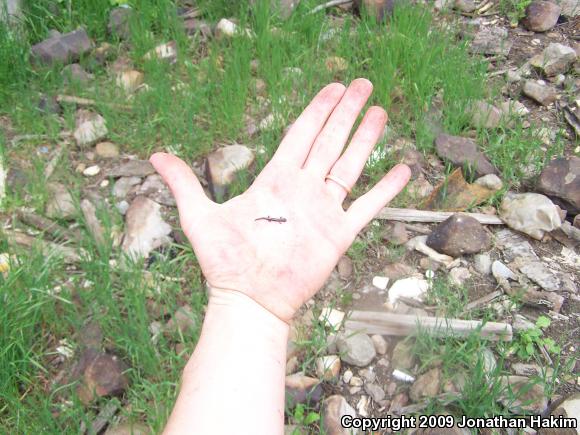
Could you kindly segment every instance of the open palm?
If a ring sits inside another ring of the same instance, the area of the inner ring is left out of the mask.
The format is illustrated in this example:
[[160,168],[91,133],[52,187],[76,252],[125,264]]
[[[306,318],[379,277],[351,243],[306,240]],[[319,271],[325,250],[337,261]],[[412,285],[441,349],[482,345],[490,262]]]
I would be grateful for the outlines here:
[[[184,162],[169,154],[157,153],[151,157],[151,162],[167,183],[176,199],[183,229],[192,244],[210,287],[242,292],[287,322],[300,306],[320,289],[340,257],[348,248],[358,233],[406,184],[411,172],[405,165],[397,165],[370,191],[353,202],[347,211],[343,210],[342,203],[347,194],[346,187],[351,188],[358,178],[370,153],[383,131],[387,118],[383,108],[370,107],[343,154],[343,150],[358,115],[372,92],[371,82],[358,78],[347,88],[337,82],[322,89],[293,125],[271,160],[246,192],[222,204],[216,204],[208,199],[192,171]],[[284,222],[257,219],[262,217],[285,218]],[[330,175],[338,182],[326,178]]]

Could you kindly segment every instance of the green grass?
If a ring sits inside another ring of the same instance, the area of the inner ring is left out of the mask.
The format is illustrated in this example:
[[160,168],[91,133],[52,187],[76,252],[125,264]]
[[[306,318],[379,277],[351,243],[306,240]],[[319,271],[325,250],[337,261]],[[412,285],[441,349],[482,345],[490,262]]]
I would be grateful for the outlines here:
[[[433,133],[429,126],[429,109],[439,108],[444,129],[451,134],[463,134],[470,128],[465,109],[472,99],[497,99],[498,91],[485,83],[486,62],[470,57],[464,42],[457,43],[456,30],[439,29],[427,7],[400,7],[386,24],[342,14],[340,23],[323,13],[307,14],[317,1],[303,0],[290,20],[281,21],[264,0],[249,9],[247,1],[205,0],[197,2],[205,18],[214,25],[221,17],[236,17],[240,26],[249,28],[255,36],[204,40],[184,34],[172,0],[147,0],[134,3],[138,11],[132,18],[130,43],[107,34],[108,15],[114,3],[107,0],[26,1],[26,18],[15,27],[0,26],[0,116],[8,116],[17,134],[40,134],[46,137],[12,146],[0,136],[0,151],[8,162],[22,162],[30,181],[24,193],[9,192],[5,217],[24,204],[42,213],[48,197],[43,173],[49,157],[37,152],[40,146],[57,147],[59,131],[74,129],[75,107],[65,106],[62,116],[39,113],[39,96],[64,93],[97,100],[96,110],[106,118],[110,137],[124,152],[146,157],[154,150],[171,149],[189,162],[201,158],[219,144],[241,143],[266,149],[265,155],[258,155],[256,167],[242,173],[229,196],[242,192],[277,149],[284,127],[295,119],[318,90],[331,81],[347,83],[358,77],[368,77],[376,87],[369,104],[383,105],[390,113],[390,135],[377,146],[387,155],[366,168],[354,194],[363,193],[397,161],[388,147],[397,136],[411,139],[420,151],[433,151]],[[1,251],[15,254],[20,261],[0,283],[0,431],[11,433],[76,433],[80,422],[90,423],[104,400],[90,407],[83,406],[75,395],[75,383],[52,387],[51,380],[71,362],[55,368],[50,362],[62,338],[78,349],[78,332],[91,319],[102,327],[106,347],[120,356],[129,366],[130,387],[124,396],[122,418],[144,422],[159,433],[169,415],[185,360],[175,349],[181,343],[188,354],[194,349],[198,330],[189,336],[163,335],[153,344],[149,328],[152,321],[167,322],[167,316],[157,316],[154,307],[164,307],[169,315],[186,303],[201,318],[206,301],[201,274],[193,252],[186,246],[172,246],[147,264],[130,264],[124,269],[119,249],[109,239],[104,246],[96,246],[79,215],[77,220],[83,235],[78,244],[88,253],[76,269],[70,269],[58,258],[41,254],[39,249],[21,250],[8,246],[0,237]],[[109,70],[86,55],[79,63],[96,76],[93,83],[64,85],[60,66],[46,67],[30,64],[29,47],[46,37],[50,28],[66,33],[83,24],[97,45],[107,42],[113,45],[113,58],[126,55],[144,75],[147,87],[129,98],[119,91]],[[533,130],[516,126],[477,132],[478,140],[507,182],[515,185],[523,176],[521,167],[531,164],[539,168],[548,156],[562,149],[562,138],[544,154]],[[479,365],[477,355],[484,344],[472,337],[466,341],[448,340],[441,349],[446,373]],[[368,258],[384,250],[381,227],[372,227],[355,241],[348,254],[355,265],[355,277],[366,270]],[[74,172],[76,161],[85,151],[69,145],[51,180],[64,182],[79,200],[84,179]],[[497,409],[483,395],[486,379],[472,376],[457,409],[481,414]],[[455,316],[466,301],[464,289],[450,289],[445,282],[436,281],[430,298]],[[303,368],[312,373],[315,357],[324,353],[326,330],[317,323],[304,345]],[[178,58],[174,65],[142,59],[156,45],[172,40],[177,42]],[[245,129],[247,116],[259,122],[272,112],[276,115],[274,124],[250,138]],[[114,228],[122,228],[122,217],[113,209],[99,208],[98,213],[110,235]],[[343,72],[328,72],[324,61],[332,55],[344,58],[348,66]],[[258,97],[252,88],[256,77],[266,82],[266,97]],[[387,258],[394,262],[403,255],[402,248],[388,247]],[[434,342],[418,340],[417,353],[426,354]],[[131,104],[131,111],[117,110],[106,103]],[[337,295],[337,303],[349,301],[348,291]],[[301,75],[288,74],[288,68],[300,68]],[[253,60],[259,61],[255,74],[250,66]],[[171,281],[162,277],[184,277],[183,281]]]

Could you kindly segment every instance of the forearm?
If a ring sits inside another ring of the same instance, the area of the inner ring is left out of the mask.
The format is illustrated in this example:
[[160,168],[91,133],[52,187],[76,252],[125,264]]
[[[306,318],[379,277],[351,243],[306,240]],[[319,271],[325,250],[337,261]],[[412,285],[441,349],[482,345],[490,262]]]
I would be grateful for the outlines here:
[[193,354],[184,371],[181,390],[171,417],[165,430],[165,434],[193,433],[202,435],[228,433],[273,435],[283,433],[284,413],[284,384],[288,325],[246,296],[236,292],[212,294],[205,318],[200,339]]

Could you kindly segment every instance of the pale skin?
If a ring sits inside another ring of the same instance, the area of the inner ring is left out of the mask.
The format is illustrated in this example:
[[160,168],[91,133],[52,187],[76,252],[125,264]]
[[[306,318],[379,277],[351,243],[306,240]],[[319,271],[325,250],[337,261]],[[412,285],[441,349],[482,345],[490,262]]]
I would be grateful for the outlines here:
[[[339,259],[364,227],[408,182],[411,173],[406,165],[397,165],[370,190],[354,201],[345,212],[342,204],[348,192],[338,183],[324,178],[330,173],[352,188],[361,173],[368,157],[381,136],[387,121],[387,113],[381,107],[370,107],[348,144],[350,132],[372,91],[372,85],[367,79],[356,79],[347,87],[337,83],[328,85],[319,92],[285,136],[274,156],[245,193],[222,204],[217,204],[208,199],[191,169],[176,157],[162,153],[154,154],[150,160],[170,188],[177,201],[182,228],[192,244],[211,292],[200,339],[184,371],[180,393],[165,430],[165,434],[282,434],[284,422],[284,384],[287,340],[290,322],[297,310],[321,288]],[[255,219],[266,216],[287,219],[282,223]]]

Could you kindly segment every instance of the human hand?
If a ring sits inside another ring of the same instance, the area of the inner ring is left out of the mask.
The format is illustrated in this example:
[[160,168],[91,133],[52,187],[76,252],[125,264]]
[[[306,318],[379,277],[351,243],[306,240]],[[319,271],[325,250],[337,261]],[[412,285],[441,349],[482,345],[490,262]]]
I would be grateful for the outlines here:
[[[322,89],[292,126],[273,157],[246,192],[222,204],[217,204],[208,199],[193,172],[183,161],[169,154],[155,153],[150,160],[170,188],[177,202],[182,228],[192,244],[209,287],[242,292],[287,323],[297,310],[321,288],[340,257],[349,247],[358,233],[408,182],[411,173],[406,165],[397,165],[368,192],[356,199],[345,212],[341,206],[348,192],[341,185],[341,180],[350,188],[355,184],[371,152],[382,133],[387,120],[386,112],[381,107],[370,107],[346,150],[342,152],[358,115],[372,92],[372,85],[367,79],[356,79],[348,88],[336,82]],[[282,223],[255,219],[267,216],[287,219]],[[327,174],[337,177],[339,182],[326,179]]]

